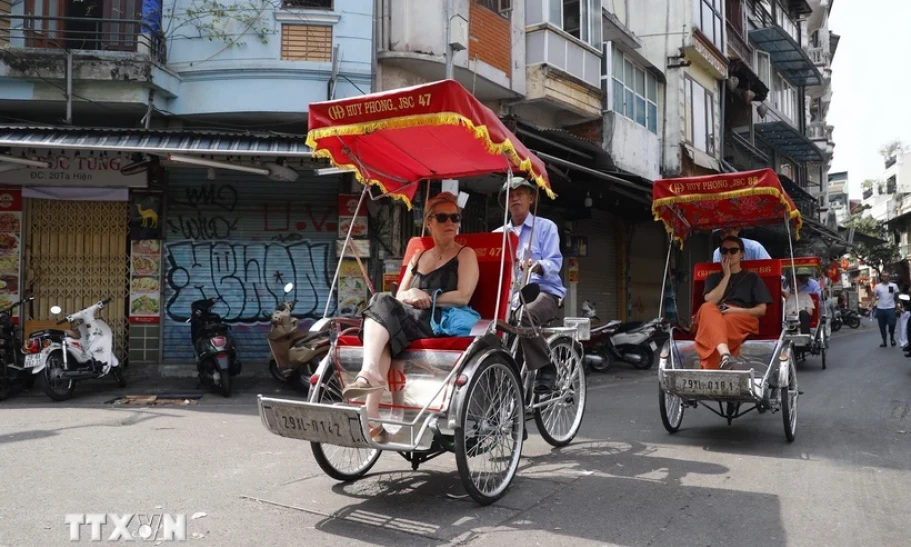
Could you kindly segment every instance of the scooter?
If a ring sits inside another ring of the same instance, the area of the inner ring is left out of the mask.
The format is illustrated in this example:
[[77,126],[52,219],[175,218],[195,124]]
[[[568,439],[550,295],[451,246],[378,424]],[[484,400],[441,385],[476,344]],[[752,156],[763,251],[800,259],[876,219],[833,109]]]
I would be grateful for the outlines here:
[[[604,372],[613,366],[613,361],[620,360],[630,363],[636,368],[642,370],[650,368],[653,364],[653,353],[669,338],[666,319],[657,318],[646,322],[635,322],[623,323],[616,320],[592,329],[592,340],[589,341],[591,352],[587,349],[583,362],[596,371]],[[583,305],[583,315],[595,321],[599,321],[593,303],[586,301]],[[591,344],[598,332],[597,342]]]
[[832,332],[838,332],[841,328],[843,324],[842,314],[840,310],[836,309],[834,312],[830,322]]
[[844,308],[841,311],[841,318],[844,324],[853,329],[859,328],[861,324],[861,318],[857,311]]
[[229,325],[225,324],[219,315],[212,312],[214,305],[223,299],[220,297],[198,300],[191,304],[191,316],[188,321],[191,325],[191,337],[196,355],[199,385],[206,385],[221,392],[226,397],[230,397],[232,388],[232,378],[241,372],[242,365],[238,358],[234,339]]
[[35,378],[24,366],[24,354],[20,350],[20,329],[12,322],[12,310],[35,299],[31,296],[13,304],[8,308],[0,312],[0,401],[4,400],[10,396],[16,384],[20,384],[20,388],[27,389],[33,385]]
[[[103,309],[112,299],[106,299],[56,322],[58,326],[67,323],[79,325],[74,329],[67,330],[47,329],[32,333],[25,348],[24,368],[31,370],[34,375],[41,373],[42,388],[52,400],[63,401],[71,398],[78,380],[97,379],[111,374],[121,388],[125,387],[126,383],[120,361],[113,353],[113,334],[111,328],[102,320],[96,318],[95,314]],[[60,306],[53,306],[50,311],[56,317],[62,312]]]
[[[329,323],[325,321],[325,327],[316,332],[306,333],[299,331],[299,321],[290,314],[298,301],[284,301],[277,305],[271,316],[271,329],[268,338],[270,348],[269,371],[274,378],[304,392],[309,392],[310,377],[315,371],[321,359],[329,352]],[[289,294],[294,288],[293,282],[284,286],[285,295]]]

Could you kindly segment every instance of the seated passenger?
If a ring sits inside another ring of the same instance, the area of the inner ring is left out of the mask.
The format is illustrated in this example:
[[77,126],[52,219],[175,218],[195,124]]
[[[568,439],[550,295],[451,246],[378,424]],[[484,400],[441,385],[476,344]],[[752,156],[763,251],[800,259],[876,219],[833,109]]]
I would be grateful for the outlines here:
[[797,279],[799,299],[795,300],[794,294],[786,287],[788,286],[783,287],[783,296],[787,299],[786,306],[786,315],[792,313],[796,310],[798,314],[800,322],[801,333],[806,334],[810,333],[810,324],[815,305],[809,294],[815,294],[821,298],[821,287],[817,281],[811,277],[813,270],[809,268],[797,268]]
[[[754,260],[766,260],[772,258],[761,243],[752,239],[740,238],[743,243],[743,247],[744,251],[742,259],[747,261]],[[722,240],[729,237],[739,237],[741,231],[740,227],[715,230],[720,236]],[[718,263],[722,261],[722,256],[719,249],[714,250],[713,257],[713,262]]]
[[765,315],[768,304],[772,302],[772,297],[759,275],[742,269],[741,263],[745,246],[740,238],[729,236],[723,240],[720,248],[722,272],[710,275],[705,281],[704,300],[697,313],[695,323],[696,332],[695,345],[702,369],[729,369],[739,362],[738,358],[740,346],[748,336],[759,332],[759,319]]
[[[440,321],[441,307],[459,307],[468,305],[478,283],[479,271],[477,255],[473,249],[457,244],[455,240],[461,220],[461,211],[457,204],[457,196],[446,192],[433,197],[426,205],[425,220],[434,244],[432,248],[417,254],[409,263],[397,294],[383,293],[375,294],[364,311],[364,321],[360,335],[363,342],[363,364],[355,382],[347,386],[343,392],[344,398],[366,397],[368,417],[379,417],[379,407],[392,359],[397,356],[414,340],[435,337],[431,325],[432,295],[438,288],[443,291],[437,298],[436,320]],[[370,428],[371,436],[379,440],[384,439],[385,431],[380,424]]]

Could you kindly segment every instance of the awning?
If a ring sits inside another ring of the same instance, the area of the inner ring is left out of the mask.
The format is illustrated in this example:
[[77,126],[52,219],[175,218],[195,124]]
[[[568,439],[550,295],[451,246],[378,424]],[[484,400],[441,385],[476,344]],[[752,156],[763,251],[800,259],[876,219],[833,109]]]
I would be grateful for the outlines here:
[[135,152],[151,154],[184,154],[246,156],[278,156],[288,158],[310,158],[311,150],[305,143],[306,136],[298,135],[267,133],[162,129],[143,129],[40,127],[3,126],[0,130],[0,148],[46,148],[66,150],[85,150],[119,152]]
[[552,199],[556,197],[551,189],[546,168],[493,113],[455,80],[442,81],[357,97],[310,104],[307,144],[314,149],[314,156],[327,159],[337,168],[353,171],[360,182],[380,187],[385,193],[402,200],[410,207],[419,181],[452,178],[457,179],[510,171],[525,175]]
[[782,186],[794,201],[803,200],[811,201],[818,204],[818,199],[785,175],[779,174],[779,178],[782,182]]
[[697,166],[717,172],[722,172],[723,170],[718,160],[704,152],[697,149],[689,145],[684,144],[683,147],[689,156]]
[[[879,245],[887,243],[887,242],[878,238],[864,234],[854,229],[853,238],[853,242],[869,245]],[[839,229],[840,235],[846,240],[851,237],[851,228],[841,227]]]
[[754,125],[756,135],[776,149],[799,163],[816,162],[823,162],[823,156],[819,148],[796,128],[786,121],[773,121]]
[[771,61],[787,80],[795,86],[817,86],[822,84],[822,76],[806,51],[783,28],[776,24],[772,24],[768,27],[749,31],[749,39],[756,44],[757,48],[769,53]]

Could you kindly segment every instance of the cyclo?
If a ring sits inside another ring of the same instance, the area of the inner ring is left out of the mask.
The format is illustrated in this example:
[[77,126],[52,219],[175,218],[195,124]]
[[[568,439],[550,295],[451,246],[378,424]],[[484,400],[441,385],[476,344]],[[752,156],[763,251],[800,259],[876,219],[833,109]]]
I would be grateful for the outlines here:
[[[773,299],[760,323],[758,334],[748,337],[741,346],[740,357],[746,364],[731,370],[701,370],[692,335],[676,327],[671,328],[669,339],[660,353],[659,368],[659,406],[662,423],[669,433],[675,433],[681,425],[685,409],[704,406],[730,423],[751,411],[781,413],[787,440],[792,442],[796,436],[799,389],[795,363],[796,348],[810,345],[810,336],[800,333],[799,316],[795,313],[785,314],[782,284],[782,259],[742,261],[742,269],[758,273]],[[696,232],[728,227],[782,223],[791,241],[792,228],[797,236],[802,225],[801,215],[771,169],[702,177],[658,180],[653,187],[653,211],[656,220],[664,223],[672,241],[665,270],[666,281],[674,241],[682,242]],[[712,273],[721,271],[721,265],[716,263],[695,264],[693,280],[693,306],[702,301],[706,279]],[[793,244],[789,261],[794,272]],[[797,287],[796,275],[792,275],[791,287]]]
[[[829,346],[829,338],[831,334],[829,327],[828,309],[824,298],[811,292],[809,296],[813,301],[814,309],[811,315],[809,324],[810,334],[806,344],[795,342],[794,349],[797,362],[804,362],[807,355],[820,356],[822,369],[826,369],[826,352]],[[782,260],[782,269],[787,274],[796,268],[796,275],[815,275],[819,277],[822,273],[821,260],[817,257],[800,257],[794,259],[793,269],[789,260]],[[790,307],[785,311],[791,312]]]
[[[590,319],[565,318],[563,326],[525,329],[518,326],[522,307],[512,314],[510,300],[518,238],[507,229],[502,233],[463,234],[456,241],[472,247],[478,256],[480,281],[469,304],[482,316],[468,337],[417,339],[391,365],[378,419],[390,436],[381,443],[369,435],[367,409],[361,401],[344,400],[342,389],[358,375],[364,351],[358,336],[361,318],[327,317],[329,306],[310,332],[329,326],[330,349],[311,378],[312,387],[308,402],[258,396],[262,424],[276,435],[310,442],[315,460],[328,475],[343,482],[360,478],[374,466],[382,451],[396,451],[416,470],[420,464],[448,452],[454,452],[460,478],[469,495],[480,504],[490,504],[504,495],[517,470],[523,446],[527,416],[532,415],[542,437],[553,446],[565,446],[578,434],[587,396],[580,341],[588,338]],[[419,184],[432,179],[461,179],[520,171],[553,199],[544,163],[527,150],[496,116],[455,81],[448,80],[394,91],[310,105],[308,143],[316,157],[327,158],[337,168],[351,170],[364,186],[358,209],[374,187],[410,206]],[[544,397],[534,392],[535,372],[518,363],[517,352],[521,337],[546,336],[557,375],[554,391]],[[409,243],[403,265],[418,251],[433,246],[431,238],[414,238]],[[525,302],[535,298],[538,287],[526,281],[520,292]],[[343,248],[350,247],[351,228]],[[338,268],[332,286],[338,281]]]

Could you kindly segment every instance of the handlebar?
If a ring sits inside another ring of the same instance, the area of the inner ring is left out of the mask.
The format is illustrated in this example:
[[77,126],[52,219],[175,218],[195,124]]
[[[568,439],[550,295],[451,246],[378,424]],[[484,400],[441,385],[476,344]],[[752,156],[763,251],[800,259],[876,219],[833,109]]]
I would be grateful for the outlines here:
[[112,298],[108,298],[102,301],[101,302],[102,305],[105,306],[111,302]]

